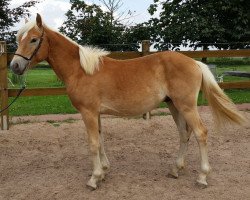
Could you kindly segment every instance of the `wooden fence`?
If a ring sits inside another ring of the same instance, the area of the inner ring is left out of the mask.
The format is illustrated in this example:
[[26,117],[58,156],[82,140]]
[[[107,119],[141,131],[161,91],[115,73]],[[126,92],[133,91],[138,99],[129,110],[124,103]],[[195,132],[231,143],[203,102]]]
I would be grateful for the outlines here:
[[[12,89],[8,88],[7,75],[7,68],[8,62],[10,62],[14,55],[6,53],[6,42],[0,42],[0,102],[0,110],[4,108],[8,105],[8,98],[17,96],[19,89]],[[205,51],[179,51],[188,56],[193,58],[214,57],[250,57],[250,49],[244,50],[227,50]],[[144,40],[142,43],[142,52],[112,52],[109,57],[117,59],[127,59],[136,58],[155,53],[157,52],[150,52],[150,44],[148,40]],[[33,88],[31,89],[27,89],[23,91],[22,96],[38,96],[59,95],[65,95],[66,93],[65,88]],[[250,88],[250,81],[243,81],[241,82],[223,82],[219,84],[222,89],[235,89]],[[1,129],[5,130],[9,128],[9,117],[8,110],[1,113]]]

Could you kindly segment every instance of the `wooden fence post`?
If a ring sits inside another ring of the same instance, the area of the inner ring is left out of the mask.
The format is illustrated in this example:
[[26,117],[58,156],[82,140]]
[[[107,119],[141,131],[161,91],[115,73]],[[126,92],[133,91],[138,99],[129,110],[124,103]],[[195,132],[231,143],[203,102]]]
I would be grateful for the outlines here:
[[[150,52],[150,41],[148,40],[142,40],[142,56],[145,56],[149,54]],[[144,119],[147,120],[151,118],[151,112],[146,112],[148,113],[144,113],[143,116]]]
[[150,51],[150,41],[148,40],[142,40],[142,56],[148,55]]
[[[7,59],[6,42],[2,41],[0,41],[0,111],[8,105],[8,91],[7,72],[8,74],[7,65]],[[9,116],[8,109],[7,109],[0,114],[1,116],[1,129],[4,130],[8,130],[9,128]]]

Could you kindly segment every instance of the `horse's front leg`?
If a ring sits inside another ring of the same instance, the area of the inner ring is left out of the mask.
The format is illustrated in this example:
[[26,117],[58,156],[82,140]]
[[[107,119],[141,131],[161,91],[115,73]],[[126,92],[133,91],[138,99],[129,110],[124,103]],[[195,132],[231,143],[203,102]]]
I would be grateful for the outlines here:
[[83,110],[82,112],[81,110],[82,117],[86,127],[88,136],[89,146],[90,152],[92,157],[93,169],[92,175],[90,179],[87,184],[87,186],[91,187],[92,189],[96,189],[97,187],[98,182],[102,180],[104,177],[104,172],[100,157],[100,141],[99,130],[98,117],[98,113],[88,110]]

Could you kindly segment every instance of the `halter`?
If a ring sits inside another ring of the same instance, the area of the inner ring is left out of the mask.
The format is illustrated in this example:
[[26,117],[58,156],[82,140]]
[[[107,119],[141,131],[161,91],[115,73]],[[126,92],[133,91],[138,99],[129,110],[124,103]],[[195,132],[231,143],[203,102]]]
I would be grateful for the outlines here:
[[[20,56],[21,57],[30,62],[32,59],[36,54],[40,48],[43,40],[44,33],[44,29],[43,28],[42,34],[40,38],[40,40],[37,47],[36,48],[30,57],[30,58],[27,57],[20,54],[15,53],[14,55]],[[18,98],[26,88],[25,84],[24,86],[23,84],[22,89],[21,87],[17,95],[11,103],[7,106],[1,110],[0,109],[0,113],[1,113],[8,109]],[[1,51],[2,53],[2,50]]]
[[40,48],[43,40],[44,33],[44,29],[43,28],[42,34],[40,38],[40,40],[37,47],[36,48],[30,57],[30,58],[27,57],[20,54],[15,53],[14,55],[20,56],[21,57],[30,62],[32,59],[36,54]]

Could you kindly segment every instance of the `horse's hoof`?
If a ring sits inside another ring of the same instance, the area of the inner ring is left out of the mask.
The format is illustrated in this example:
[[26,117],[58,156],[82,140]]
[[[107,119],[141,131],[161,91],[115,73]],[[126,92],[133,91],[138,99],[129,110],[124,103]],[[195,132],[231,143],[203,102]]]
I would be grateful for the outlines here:
[[198,178],[197,181],[198,185],[204,188],[205,187],[207,187],[208,183],[207,185],[206,177],[207,175],[203,173],[200,173]]
[[168,177],[171,178],[177,179],[178,177],[178,173],[174,171],[172,171],[168,173]]
[[177,179],[179,175],[178,174],[178,170],[175,166],[169,171],[168,176],[168,177],[172,178]]
[[202,179],[197,179],[197,182],[196,180],[197,185],[203,188],[207,188],[208,184],[206,180]]
[[96,190],[97,188],[97,184],[91,180],[89,180],[86,186],[92,190]]

